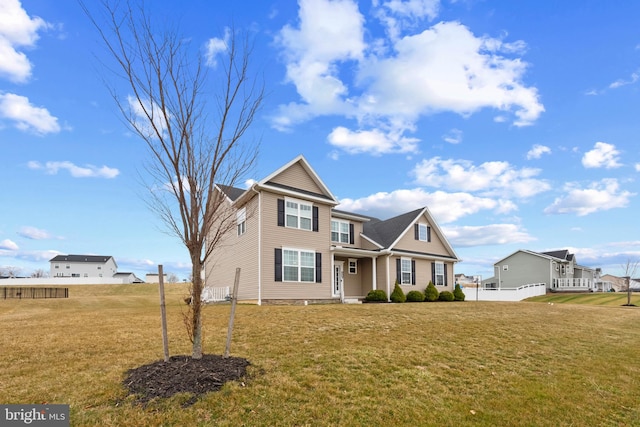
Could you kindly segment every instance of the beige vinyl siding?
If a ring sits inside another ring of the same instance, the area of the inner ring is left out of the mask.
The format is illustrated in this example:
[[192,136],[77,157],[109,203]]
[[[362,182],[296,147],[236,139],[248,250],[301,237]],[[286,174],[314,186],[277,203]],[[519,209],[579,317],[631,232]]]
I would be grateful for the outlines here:
[[271,179],[272,182],[315,193],[324,194],[324,192],[309,175],[299,162],[292,165]]
[[394,247],[393,249],[412,251],[447,256],[453,256],[453,254],[448,251],[440,238],[435,231],[435,227],[428,223],[425,218],[421,218],[417,223],[428,224],[431,228],[431,242],[420,241],[415,239],[414,222]]
[[[318,208],[319,232],[277,226],[277,200],[285,197],[262,191],[262,299],[331,299],[331,284],[332,274],[331,270],[330,235],[330,225],[331,211],[330,206],[314,203]],[[322,253],[322,283],[316,283],[275,281],[275,261],[274,252],[275,248],[288,248],[318,252]]]
[[233,218],[233,226],[226,235],[219,247],[215,249],[206,265],[206,285],[214,287],[230,286],[230,293],[233,288],[236,268],[241,268],[238,296],[238,300],[258,300],[258,208],[258,197],[254,196],[245,206],[247,211],[246,230],[243,235],[238,236],[236,227],[235,212]]

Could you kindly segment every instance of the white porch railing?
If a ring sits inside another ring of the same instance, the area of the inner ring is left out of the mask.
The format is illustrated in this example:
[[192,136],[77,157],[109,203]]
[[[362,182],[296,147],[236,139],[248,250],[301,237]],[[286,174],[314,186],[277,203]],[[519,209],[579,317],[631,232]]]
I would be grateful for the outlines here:
[[554,280],[552,287],[553,290],[588,290],[593,288],[593,283],[592,279],[586,278],[558,278]]
[[205,287],[202,292],[202,298],[201,296],[202,301],[206,303],[215,302],[228,301],[231,297],[229,291],[230,287]]
[[480,288],[463,288],[466,301],[520,301],[527,298],[546,294],[546,283],[538,283],[524,285],[517,288],[488,289]]

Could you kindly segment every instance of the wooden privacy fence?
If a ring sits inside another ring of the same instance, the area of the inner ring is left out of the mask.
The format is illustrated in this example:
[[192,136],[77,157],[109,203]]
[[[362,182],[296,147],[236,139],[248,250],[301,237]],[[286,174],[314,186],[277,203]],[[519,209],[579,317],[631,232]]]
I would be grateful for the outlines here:
[[0,287],[0,294],[3,299],[27,299],[50,298],[68,298],[69,293],[68,288],[50,287],[4,287]]

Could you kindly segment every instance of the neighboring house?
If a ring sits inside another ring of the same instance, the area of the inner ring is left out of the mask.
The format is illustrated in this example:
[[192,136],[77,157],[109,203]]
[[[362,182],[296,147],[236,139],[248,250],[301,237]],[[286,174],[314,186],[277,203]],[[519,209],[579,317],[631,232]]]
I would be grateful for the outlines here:
[[258,304],[266,303],[303,301],[314,302],[349,302],[363,299],[370,290],[383,289],[389,297],[397,280],[405,292],[425,289],[431,280],[441,291],[454,289],[454,264],[460,260],[426,207],[385,220],[335,209],[339,202],[311,167],[303,156],[299,156],[246,190],[224,186],[216,186],[215,191],[224,196],[227,216],[232,215],[236,225],[216,247],[205,265],[205,285],[210,288],[233,286],[236,267],[242,268],[237,299]]
[[117,264],[112,256],[80,255],[58,255],[50,260],[50,277],[54,278],[63,277],[83,278],[94,277],[113,278],[117,271]]
[[117,279],[121,279],[123,284],[144,283],[144,281],[136,276],[134,273],[128,272],[117,272],[113,277]]
[[597,290],[595,282],[595,270],[578,264],[574,255],[567,250],[560,250],[540,253],[527,250],[519,250],[493,264],[495,276],[483,281],[484,287],[488,289],[514,289],[529,284],[544,283],[549,291],[593,291]]
[[[612,289],[617,292],[627,292],[627,285],[626,278],[607,274],[604,275],[602,275],[601,280],[604,283],[609,285],[609,289]],[[633,292],[635,290],[640,290],[640,279],[635,279],[631,278],[630,281],[630,286]]]
[[480,285],[481,280],[480,276],[467,276],[464,274],[456,274],[455,277],[455,284],[459,285],[462,287],[476,287]]
[[[145,276],[145,282],[148,283],[159,283],[159,274],[157,273],[147,273]],[[166,283],[167,281],[167,274],[163,274],[163,282]]]

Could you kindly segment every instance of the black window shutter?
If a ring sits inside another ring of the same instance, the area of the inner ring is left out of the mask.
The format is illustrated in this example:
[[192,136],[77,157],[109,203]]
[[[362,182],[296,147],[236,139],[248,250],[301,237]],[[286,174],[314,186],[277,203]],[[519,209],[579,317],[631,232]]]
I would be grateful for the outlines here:
[[396,260],[397,279],[397,280],[399,284],[403,284],[402,283],[401,259],[399,258],[397,259]]
[[277,225],[280,226],[284,226],[285,224],[285,206],[284,199],[278,199],[277,202]]
[[444,268],[444,285],[446,286],[448,284],[447,281],[447,267],[445,263]]
[[414,285],[416,284],[416,279],[415,275],[416,269],[415,260],[412,260],[411,263],[411,272],[412,276],[411,280],[411,284]]
[[322,263],[321,258],[322,260],[322,255],[320,252],[316,252],[315,257],[315,265],[316,283],[321,283],[322,281]]
[[419,224],[415,224],[414,227],[414,234],[415,240],[419,240]]
[[435,263],[433,263],[431,264],[432,268],[432,281],[434,285],[436,284],[435,271]]
[[313,214],[312,223],[312,228],[314,232],[318,232],[319,230],[319,210],[317,206],[313,206],[312,209],[312,216]]
[[431,242],[431,227],[429,226],[427,226],[427,241],[430,242]]
[[355,240],[354,239],[354,224],[349,224],[349,231],[350,237],[349,235],[350,244],[354,244]]
[[275,268],[275,279],[273,279],[277,282],[281,282],[282,280],[282,249],[280,248],[275,248],[275,260],[274,264]]

